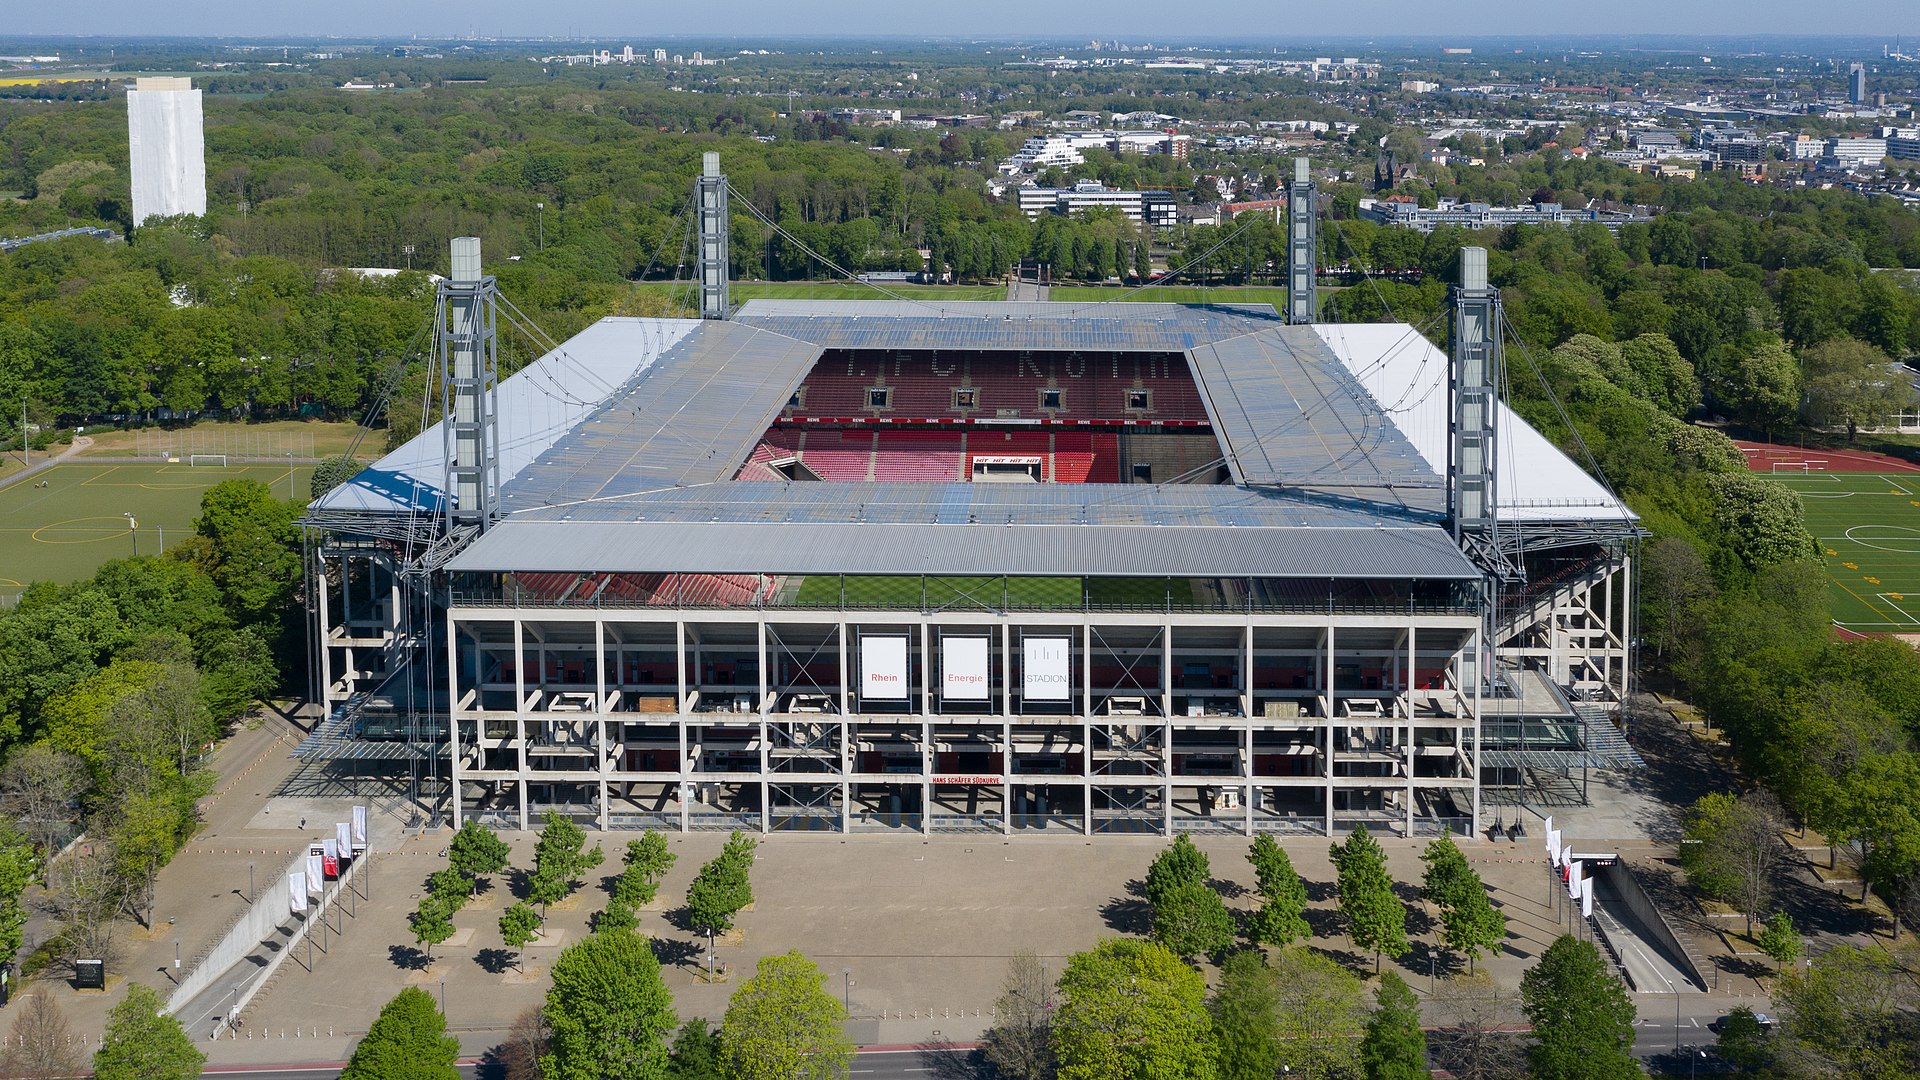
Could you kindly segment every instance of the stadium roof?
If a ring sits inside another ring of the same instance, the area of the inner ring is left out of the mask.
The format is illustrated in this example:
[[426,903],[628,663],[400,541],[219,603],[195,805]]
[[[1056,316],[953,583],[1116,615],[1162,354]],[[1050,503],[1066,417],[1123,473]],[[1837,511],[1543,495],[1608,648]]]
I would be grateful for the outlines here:
[[659,521],[619,522],[507,521],[498,525],[448,564],[454,571],[663,573],[697,569],[705,573],[1014,576],[1170,576],[1478,579],[1482,574],[1439,528],[1193,527],[1042,525],[817,524]]
[[[1400,325],[1285,326],[1263,306],[880,301],[753,301],[732,321],[602,319],[500,385],[502,522],[448,564],[454,569],[683,570],[772,573],[879,571],[877,562],[952,573],[1060,573],[1158,574],[1176,572],[1252,576],[1470,576],[1472,568],[1441,528],[1447,423],[1446,358],[1411,327]],[[1235,485],[941,484],[733,481],[743,461],[827,348],[1184,352]],[[1543,522],[1630,522],[1630,516],[1603,488],[1503,406],[1502,518]],[[329,513],[432,512],[443,500],[442,435],[435,426],[314,504],[317,521]]]
[[[1399,324],[1321,324],[1311,327],[1368,392],[1381,415],[1393,423],[1435,474],[1445,475],[1451,417],[1447,384],[1450,358],[1410,326]],[[1615,524],[1628,528],[1637,518],[1620,500],[1502,402],[1498,413],[1497,486],[1498,512],[1502,524]]]

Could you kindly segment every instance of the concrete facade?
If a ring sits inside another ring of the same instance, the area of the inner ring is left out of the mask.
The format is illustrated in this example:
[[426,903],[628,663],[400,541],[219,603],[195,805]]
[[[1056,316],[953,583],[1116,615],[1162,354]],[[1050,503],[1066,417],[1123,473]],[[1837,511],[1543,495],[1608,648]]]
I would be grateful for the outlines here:
[[206,214],[206,180],[201,92],[186,78],[157,77],[136,79],[135,88],[127,91],[133,213],[136,227],[151,218],[185,214],[199,216]]

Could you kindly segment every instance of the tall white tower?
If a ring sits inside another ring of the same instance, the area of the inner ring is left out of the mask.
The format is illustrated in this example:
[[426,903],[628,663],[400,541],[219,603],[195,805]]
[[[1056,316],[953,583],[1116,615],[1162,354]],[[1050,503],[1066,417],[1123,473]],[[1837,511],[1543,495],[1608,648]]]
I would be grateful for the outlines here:
[[134,225],[142,225],[148,218],[182,214],[203,215],[207,212],[201,91],[193,88],[189,78],[151,77],[136,79],[135,88],[127,92]]

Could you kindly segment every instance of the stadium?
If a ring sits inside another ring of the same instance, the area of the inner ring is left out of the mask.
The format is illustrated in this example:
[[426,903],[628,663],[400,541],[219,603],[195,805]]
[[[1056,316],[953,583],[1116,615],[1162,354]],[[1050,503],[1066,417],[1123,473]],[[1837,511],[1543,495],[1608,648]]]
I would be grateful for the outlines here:
[[1476,248],[1464,251],[1451,357],[1406,324],[1312,324],[1310,243],[1306,303],[1273,307],[1109,302],[727,301],[724,179],[711,159],[697,186],[703,319],[604,318],[504,381],[493,376],[496,311],[512,312],[480,270],[478,241],[459,241],[436,319],[443,420],[314,503],[307,513],[315,694],[330,710],[298,751],[314,789],[382,783],[432,814],[524,829],[552,810],[602,829],[1038,833],[1336,833],[1360,824],[1402,835],[1489,830],[1510,805],[1582,802],[1591,770],[1634,765],[1614,718],[1631,681],[1632,514],[1605,488],[1499,402],[1500,306]]

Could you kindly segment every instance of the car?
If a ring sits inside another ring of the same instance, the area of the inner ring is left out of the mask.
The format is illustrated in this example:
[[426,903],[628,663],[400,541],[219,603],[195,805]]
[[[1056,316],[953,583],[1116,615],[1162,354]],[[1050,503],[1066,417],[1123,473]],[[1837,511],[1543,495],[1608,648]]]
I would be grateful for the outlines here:
[[[1775,1025],[1775,1019],[1765,1012],[1752,1012],[1753,1017],[1763,1031],[1770,1033]],[[1733,1014],[1729,1013],[1710,1022],[1708,1026],[1709,1030],[1717,1034],[1723,1031]]]

